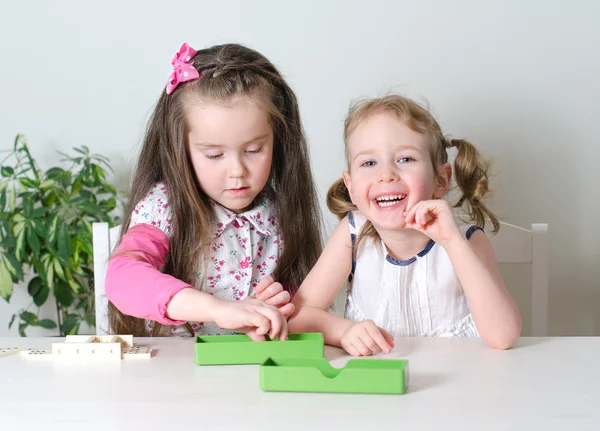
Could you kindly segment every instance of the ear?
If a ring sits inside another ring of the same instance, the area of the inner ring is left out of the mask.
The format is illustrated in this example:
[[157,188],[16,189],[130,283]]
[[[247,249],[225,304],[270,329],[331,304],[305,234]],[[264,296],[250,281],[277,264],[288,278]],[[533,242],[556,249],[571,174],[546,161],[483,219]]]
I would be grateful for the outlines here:
[[444,196],[448,192],[450,185],[452,177],[452,166],[448,163],[444,163],[439,170],[438,176],[436,180],[436,186],[434,190],[433,197],[436,198],[440,198]]
[[351,189],[351,179],[350,175],[348,171],[344,171],[343,174],[343,180],[352,201],[353,204],[354,202]]

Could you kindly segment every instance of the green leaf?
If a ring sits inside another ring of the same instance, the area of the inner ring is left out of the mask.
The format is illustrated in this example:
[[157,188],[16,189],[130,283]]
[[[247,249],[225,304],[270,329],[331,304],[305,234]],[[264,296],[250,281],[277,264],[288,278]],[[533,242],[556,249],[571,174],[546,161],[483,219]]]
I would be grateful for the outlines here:
[[15,255],[15,256],[17,260],[22,261],[24,255],[25,247],[25,229],[18,233],[16,240]]
[[3,259],[0,263],[0,296],[5,299],[6,302],[9,302],[11,296],[13,291],[13,283],[11,275],[5,264]]
[[60,263],[57,257],[53,261],[55,272],[60,279],[66,281],[65,274],[63,268]]
[[54,179],[54,180],[62,176],[65,171],[61,168],[57,167],[54,167],[46,171],[46,178],[49,179]]
[[23,210],[23,216],[28,219],[30,219],[33,211],[33,203],[31,200],[23,198],[22,204]]
[[6,166],[2,166],[1,171],[1,175],[4,177],[10,177],[14,174],[14,170],[12,167]]
[[19,326],[19,333],[21,337],[26,337],[25,329],[29,326],[27,323],[20,323]]
[[58,229],[58,225],[59,219],[57,216],[53,216],[48,225],[49,227],[46,237],[47,246],[52,246],[57,237]]
[[14,322],[16,317],[17,317],[17,314],[13,314],[10,320],[8,327],[8,329],[12,329],[11,328]]
[[43,223],[40,223],[42,222],[36,220],[32,220],[32,224],[33,228],[37,235],[43,239],[46,237],[47,230]]
[[41,288],[37,295],[33,297],[35,305],[39,307],[43,305],[47,300],[49,296],[50,292],[50,289],[48,285],[44,283]]
[[52,320],[48,319],[43,319],[45,320],[40,320],[37,325],[47,329],[53,329],[57,327],[56,323]]
[[22,320],[28,324],[32,325],[36,324],[38,320],[37,316],[33,313],[26,311],[22,311],[20,314],[21,321]]
[[48,180],[44,180],[39,186],[40,189],[44,189],[50,187],[55,184],[55,180],[49,179]]
[[41,277],[38,276],[29,281],[28,288],[28,292],[30,296],[34,298],[34,303],[39,307],[45,303],[49,295],[50,290]]
[[37,219],[42,217],[45,216],[48,210],[47,208],[43,207],[39,207],[35,209],[34,209],[31,215],[32,217]]
[[2,258],[6,267],[10,273],[14,280],[23,280],[24,276],[22,265],[20,263],[13,255],[9,254],[2,254]]
[[57,300],[59,304],[66,307],[70,307],[73,302],[73,292],[70,288],[68,284],[62,280],[58,280],[54,287],[54,293]]
[[40,291],[43,285],[44,284],[42,279],[38,276],[33,278],[32,278],[28,284],[28,291],[29,295],[33,297],[37,295]]
[[64,260],[67,261],[69,260],[71,252],[71,239],[69,234],[67,225],[63,223],[59,228],[58,239],[58,245],[59,253]]
[[73,314],[68,314],[63,322],[62,329],[65,335],[73,335],[78,333],[79,327],[81,319],[79,315]]
[[16,191],[13,187],[10,191],[9,202],[9,207],[11,212],[14,212],[16,207]]
[[35,182],[31,179],[27,178],[20,178],[19,181],[23,187],[28,188],[37,188],[37,186]]
[[34,229],[28,227],[27,232],[27,241],[29,245],[34,252],[36,256],[39,256],[40,252],[40,243],[37,234]]

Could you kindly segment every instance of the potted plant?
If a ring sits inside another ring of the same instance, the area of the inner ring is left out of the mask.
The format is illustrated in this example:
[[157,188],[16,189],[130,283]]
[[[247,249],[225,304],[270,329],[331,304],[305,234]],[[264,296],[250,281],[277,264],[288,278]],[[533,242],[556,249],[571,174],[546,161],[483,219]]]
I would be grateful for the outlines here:
[[[25,336],[26,327],[35,326],[57,330],[59,336],[77,333],[82,321],[94,326],[93,252],[92,235],[92,222],[108,222],[110,226],[118,225],[118,210],[122,207],[117,189],[106,180],[106,170],[112,170],[106,157],[90,153],[86,146],[74,148],[72,154],[63,154],[65,167],[53,167],[45,171],[41,170],[31,153],[23,135],[17,135],[12,149],[0,164],[0,296],[9,303],[15,284],[25,281],[27,273],[34,275],[27,283],[27,291],[33,302],[12,316],[9,327],[18,322],[20,335]],[[56,300],[56,319],[39,319],[39,308],[49,299],[51,292]]]

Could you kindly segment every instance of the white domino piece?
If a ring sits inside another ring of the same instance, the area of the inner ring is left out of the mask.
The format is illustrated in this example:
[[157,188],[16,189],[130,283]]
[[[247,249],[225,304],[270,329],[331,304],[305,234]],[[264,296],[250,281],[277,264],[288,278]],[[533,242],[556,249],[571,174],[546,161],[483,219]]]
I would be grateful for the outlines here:
[[0,348],[0,358],[3,357],[5,357],[17,354],[20,352],[20,348],[16,347],[11,347],[9,348]]
[[100,343],[90,342],[88,343],[70,342],[64,343],[52,343],[52,353],[54,357],[58,359],[79,360],[87,360],[91,361],[100,360],[120,360],[122,347],[121,342],[111,343]]
[[128,347],[123,350],[123,359],[150,359],[152,356],[152,351],[153,351],[150,347],[144,346],[137,346],[133,347]]
[[20,357],[30,360],[44,360],[53,358],[52,350],[40,349],[32,349],[30,350],[24,350],[20,352]]
[[123,344],[123,347],[134,347],[133,339],[133,335],[111,335],[101,336],[79,335],[67,335],[65,343],[115,343],[119,342]]

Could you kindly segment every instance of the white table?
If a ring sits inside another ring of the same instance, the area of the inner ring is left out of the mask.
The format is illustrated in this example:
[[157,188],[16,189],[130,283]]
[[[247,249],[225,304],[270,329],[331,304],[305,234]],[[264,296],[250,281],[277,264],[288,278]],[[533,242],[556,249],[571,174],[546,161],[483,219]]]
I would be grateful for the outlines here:
[[[1,431],[16,430],[176,430],[180,429],[217,430],[347,430],[516,430],[600,430],[600,337],[574,337],[570,338],[522,338],[514,350],[496,351],[487,347],[478,339],[398,339],[396,350],[387,357],[409,359],[409,391],[403,395],[378,395],[269,393],[259,390],[259,366],[197,366],[194,361],[193,339],[137,338],[136,344],[152,346],[157,353],[152,359],[103,363],[80,363],[23,359],[18,355],[0,358],[0,427]],[[0,347],[50,348],[53,338],[0,338]],[[350,358],[338,349],[326,347],[326,356],[334,366],[341,366]]]

